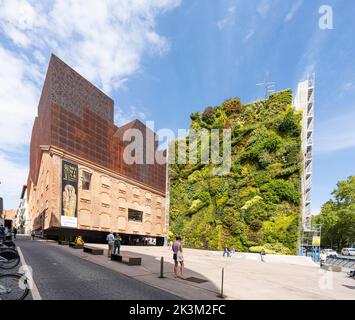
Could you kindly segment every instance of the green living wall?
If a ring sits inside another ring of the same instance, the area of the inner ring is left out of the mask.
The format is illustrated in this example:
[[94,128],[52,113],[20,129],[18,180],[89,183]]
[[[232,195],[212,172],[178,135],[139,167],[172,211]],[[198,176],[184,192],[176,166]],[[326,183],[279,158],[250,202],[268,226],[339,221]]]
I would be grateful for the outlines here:
[[[230,172],[222,176],[213,174],[215,167],[211,164],[202,165],[199,160],[197,164],[171,164],[169,168],[170,190],[170,236],[179,235],[183,238],[185,245],[189,247],[221,250],[226,245],[230,247],[234,246],[237,251],[259,252],[262,248],[268,253],[296,254],[299,232],[300,217],[301,181],[300,177],[302,160],[301,149],[301,126],[302,114],[296,111],[292,105],[292,90],[285,90],[271,95],[269,99],[243,105],[238,98],[227,100],[222,105],[208,108],[202,113],[196,112],[191,114],[191,130],[230,128],[232,133],[232,155]],[[185,138],[188,147],[189,138]],[[199,147],[198,160],[201,153]]]

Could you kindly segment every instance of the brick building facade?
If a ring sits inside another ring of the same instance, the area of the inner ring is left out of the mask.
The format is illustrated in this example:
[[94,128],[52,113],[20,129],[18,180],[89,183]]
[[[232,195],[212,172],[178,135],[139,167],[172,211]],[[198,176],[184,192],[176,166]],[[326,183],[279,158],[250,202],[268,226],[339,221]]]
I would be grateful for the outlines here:
[[[125,130],[134,128],[140,131],[145,139],[148,134],[152,139],[144,140],[143,149],[154,152],[158,149],[154,133],[138,120],[133,121],[121,127],[114,125],[114,101],[72,69],[57,57],[52,54],[38,108],[38,113],[33,126],[30,150],[30,168],[27,185],[27,195],[33,230],[41,231],[44,235],[53,237],[83,235],[90,238],[103,239],[105,234],[111,230],[131,238],[154,237],[164,237],[165,214],[164,216],[166,172],[165,164],[159,164],[155,161],[151,164],[128,164],[123,161],[123,151],[129,143],[122,140]],[[77,174],[75,187],[77,188],[75,213],[77,220],[76,227],[64,227],[61,222],[64,192],[61,188],[63,184],[63,161],[72,164]],[[140,212],[142,217],[141,221],[132,220],[129,215],[135,215],[131,212]],[[86,177],[90,177],[90,187],[84,185]]]

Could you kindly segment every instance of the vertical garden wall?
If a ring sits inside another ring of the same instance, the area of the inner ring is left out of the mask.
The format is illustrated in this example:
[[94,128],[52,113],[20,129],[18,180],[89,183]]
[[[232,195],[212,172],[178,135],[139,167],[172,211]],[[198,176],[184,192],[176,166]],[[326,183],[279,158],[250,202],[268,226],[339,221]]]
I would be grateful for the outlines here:
[[[170,190],[170,230],[172,234],[182,236],[186,246],[190,247],[220,250],[226,245],[240,251],[258,252],[263,248],[266,252],[273,253],[296,254],[299,233],[301,190],[301,124],[302,114],[296,111],[292,105],[292,90],[285,90],[271,95],[269,99],[243,105],[238,98],[228,100],[219,106],[206,108],[204,112],[191,114],[191,128],[197,130],[230,128],[232,134],[231,171],[221,176],[213,174],[215,167],[211,164],[171,164],[169,168]],[[186,137],[187,146],[189,141]]]

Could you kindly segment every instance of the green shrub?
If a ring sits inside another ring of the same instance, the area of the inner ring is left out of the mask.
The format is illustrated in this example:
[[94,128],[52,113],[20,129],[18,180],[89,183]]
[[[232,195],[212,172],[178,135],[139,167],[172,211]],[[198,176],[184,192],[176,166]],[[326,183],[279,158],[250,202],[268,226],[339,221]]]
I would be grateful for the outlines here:
[[198,170],[195,171],[188,176],[188,182],[190,183],[194,183],[200,180],[201,180],[201,172]]
[[266,254],[291,254],[291,253],[290,249],[286,247],[279,243],[271,244],[267,243],[269,244],[267,244],[260,246],[253,246],[249,248],[249,251],[255,253],[260,253],[261,251],[265,251]]
[[190,114],[190,119],[193,121],[199,121],[201,117],[200,118],[200,114],[199,112],[195,112]]
[[234,98],[225,101],[222,106],[227,116],[240,113],[242,111],[242,107],[241,102],[239,98]]
[[272,180],[268,183],[262,186],[260,189],[261,192],[266,194],[267,195],[272,195],[274,200],[279,199],[279,201],[288,201],[294,203],[299,203],[300,197],[300,190],[297,190],[293,184],[286,180],[280,179],[275,179],[273,180]]
[[201,119],[207,124],[212,124],[214,121],[215,117],[214,113],[214,109],[211,107],[207,107],[202,114],[202,115]]

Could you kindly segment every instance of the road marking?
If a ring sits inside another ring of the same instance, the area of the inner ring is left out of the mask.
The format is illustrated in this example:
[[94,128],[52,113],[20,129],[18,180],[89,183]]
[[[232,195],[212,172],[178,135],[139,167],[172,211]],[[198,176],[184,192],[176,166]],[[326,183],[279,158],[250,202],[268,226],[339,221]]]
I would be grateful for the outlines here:
[[[33,300],[42,300],[42,298],[37,287],[33,278],[33,275],[32,278],[32,287],[31,292]],[[22,266],[27,265],[27,264],[21,250],[19,246],[17,246],[18,254],[19,252],[20,259]]]

